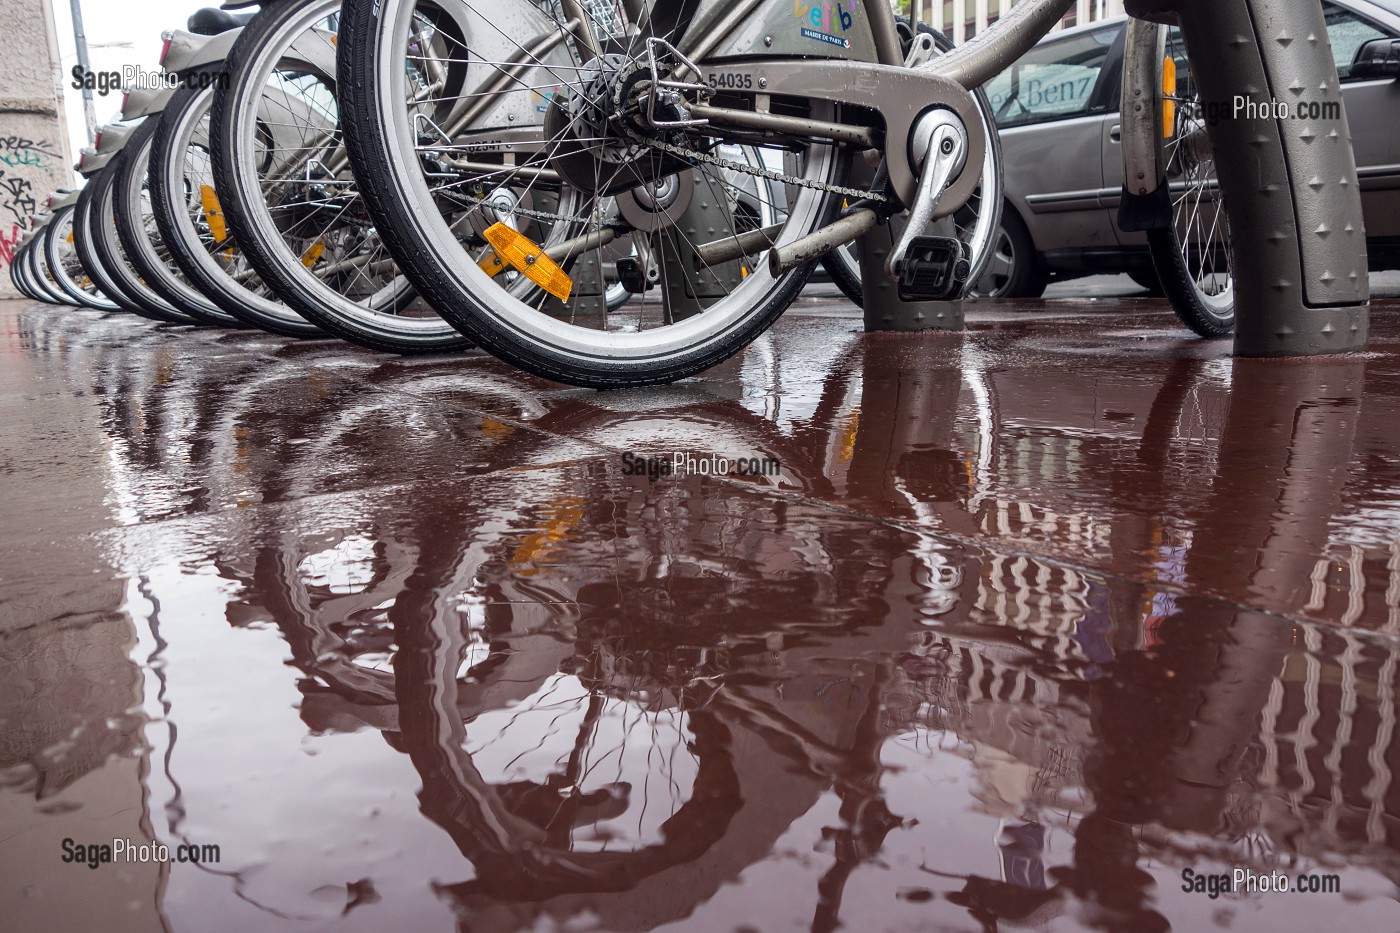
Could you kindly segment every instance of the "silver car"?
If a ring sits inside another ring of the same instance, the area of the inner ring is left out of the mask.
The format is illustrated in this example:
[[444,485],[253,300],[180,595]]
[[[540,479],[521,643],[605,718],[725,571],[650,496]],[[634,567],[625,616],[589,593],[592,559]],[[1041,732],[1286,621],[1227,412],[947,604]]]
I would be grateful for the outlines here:
[[[1157,287],[1145,233],[1120,231],[1116,222],[1123,176],[1118,109],[1127,17],[1101,21],[1052,35],[986,86],[996,116],[1004,155],[1006,198],[1003,224],[991,262],[978,287],[980,294],[1007,297],[1039,297],[1050,280],[1100,273],[1127,273],[1146,288]],[[1353,136],[1372,270],[1400,268],[1400,79],[1352,77],[1351,67],[1359,50],[1369,42],[1400,37],[1400,0],[1324,0],[1323,6]]]

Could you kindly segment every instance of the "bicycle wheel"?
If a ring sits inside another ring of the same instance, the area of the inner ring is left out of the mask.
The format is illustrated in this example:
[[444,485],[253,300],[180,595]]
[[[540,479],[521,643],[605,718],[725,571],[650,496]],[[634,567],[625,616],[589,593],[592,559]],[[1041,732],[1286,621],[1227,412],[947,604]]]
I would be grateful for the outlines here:
[[[33,258],[34,248],[25,250],[21,255],[26,279],[31,283],[36,296],[36,300],[48,304],[55,304],[59,303],[53,294],[43,286]],[[38,233],[42,239],[42,227]]]
[[105,296],[117,306],[119,310],[144,316],[144,312],[133,297],[124,290],[99,257],[92,241],[91,209],[93,201],[93,194],[97,186],[94,180],[98,173],[93,173],[80,195],[74,209],[74,244],[84,267],[94,279]]
[[[1003,192],[1000,143],[991,109],[984,90],[978,89],[975,94],[987,143],[982,169],[982,182],[967,203],[952,215],[954,232],[972,259],[972,273],[967,281],[975,284],[977,293],[987,297],[1000,297],[985,290],[994,281],[1000,281],[1004,288],[1006,277],[996,278],[996,270],[1004,248],[1009,247],[1005,231],[1000,227]],[[822,266],[845,296],[858,306],[864,306],[857,244],[850,244],[827,253],[822,259]],[[934,57],[955,48],[952,40],[925,23],[918,23],[917,33],[932,40]],[[897,16],[896,23],[904,54],[908,57],[917,35],[909,18]]]
[[[127,259],[116,229],[114,202],[116,176],[125,153],[120,151],[88,184],[87,223],[86,231],[79,243],[80,250],[91,251],[95,261],[89,268],[101,268],[118,287],[118,291],[130,301],[129,310],[156,322],[179,324],[198,324],[196,319],[172,306],[148,287]],[[85,206],[80,196],[79,206]]]
[[150,156],[158,123],[148,119],[133,133],[123,150],[113,187],[114,214],[118,236],[127,257],[149,287],[172,306],[203,323],[231,327],[242,327],[244,322],[225,312],[191,284],[173,261],[153,217],[149,187]]
[[34,298],[29,292],[27,284],[19,274],[15,264],[22,258],[25,247],[20,244],[12,253],[8,273],[13,287],[20,293],[22,297]]
[[10,266],[10,276],[12,282],[22,295],[36,301],[42,301],[46,300],[31,277],[28,266],[27,255],[34,242],[34,236],[31,232],[13,255]]
[[162,112],[152,145],[149,172],[153,212],[159,231],[176,265],[205,296],[225,312],[251,326],[287,337],[323,337],[325,332],[291,308],[280,302],[271,285],[262,280],[248,262],[245,250],[227,226],[212,175],[209,128],[210,109],[220,74],[195,86],[186,86],[175,93]]
[[331,333],[369,348],[401,353],[465,350],[471,342],[417,298],[393,261],[358,196],[344,152],[335,96],[334,63],[341,0],[317,0],[305,5],[278,5],[263,12],[244,30],[226,62],[231,81],[216,92],[211,118],[214,182],[231,227],[250,264],[293,308]]
[[26,256],[28,271],[44,301],[48,303],[62,305],[72,305],[77,303],[63,292],[58,285],[56,277],[48,265],[47,252],[47,239],[52,231],[51,217],[37,233],[32,247]]
[[68,206],[56,212],[49,225],[49,234],[43,239],[48,267],[53,272],[56,284],[69,300],[80,306],[101,311],[119,310],[117,306],[102,294],[93,278],[84,267],[75,247],[75,206]]
[[[702,248],[737,240],[738,192],[726,173],[755,174],[742,159],[742,145],[755,145],[784,167],[776,242],[787,243],[821,226],[839,205],[849,159],[848,150],[807,138],[737,139],[700,126],[672,134],[650,127],[628,93],[647,69],[642,54],[651,37],[607,35],[608,56],[584,53],[552,12],[526,0],[510,0],[485,11],[468,0],[416,4],[408,0],[350,0],[343,7],[338,60],[339,96],[350,158],[372,217],[403,271],[435,308],[480,347],[537,375],[581,386],[604,387],[665,383],[699,372],[735,354],[771,325],[801,289],[812,263],[775,277],[760,257],[769,243],[752,246],[753,253],[710,263]],[[610,315],[604,308],[603,250],[618,250],[617,240],[631,240],[636,259],[627,265],[638,298]],[[782,111],[830,121],[837,108],[819,101],[783,98],[773,104]],[[466,62],[463,92],[452,89],[450,65]],[[563,287],[555,263],[579,282],[578,295]],[[495,247],[516,255],[518,266],[502,262]]]
[[1172,74],[1157,82],[1166,100],[1174,104],[1174,121],[1169,133],[1163,132],[1161,164],[1165,166],[1172,205],[1172,224],[1147,231],[1149,247],[1160,286],[1180,320],[1203,338],[1223,337],[1234,328],[1234,282],[1230,262],[1229,222],[1221,202],[1213,150],[1199,93],[1189,71],[1185,47],[1179,29],[1170,29],[1162,68],[1170,67]]

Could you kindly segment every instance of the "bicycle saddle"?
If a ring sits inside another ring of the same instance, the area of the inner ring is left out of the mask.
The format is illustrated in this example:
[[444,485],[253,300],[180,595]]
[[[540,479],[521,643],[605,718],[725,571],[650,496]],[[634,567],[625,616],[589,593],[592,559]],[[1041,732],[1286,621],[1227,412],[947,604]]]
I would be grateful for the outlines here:
[[213,36],[239,28],[250,22],[256,13],[235,14],[216,8],[205,8],[197,11],[189,17],[187,24],[188,31],[196,35]]

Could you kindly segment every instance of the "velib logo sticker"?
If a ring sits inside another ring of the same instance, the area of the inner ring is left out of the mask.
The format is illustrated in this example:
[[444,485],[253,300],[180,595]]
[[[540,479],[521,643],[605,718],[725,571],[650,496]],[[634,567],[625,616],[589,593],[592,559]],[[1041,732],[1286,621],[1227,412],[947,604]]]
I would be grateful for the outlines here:
[[793,13],[801,24],[800,33],[805,38],[847,49],[851,49],[851,42],[844,34],[853,27],[856,14],[856,0],[841,0],[811,3],[800,0],[793,0]]

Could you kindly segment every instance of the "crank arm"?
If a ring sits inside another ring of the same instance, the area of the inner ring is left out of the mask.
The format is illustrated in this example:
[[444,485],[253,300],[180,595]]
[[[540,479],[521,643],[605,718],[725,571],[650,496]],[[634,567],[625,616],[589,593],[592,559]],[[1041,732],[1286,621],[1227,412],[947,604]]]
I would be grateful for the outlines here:
[[[952,179],[957,178],[966,164],[970,146],[963,123],[952,110],[934,109],[926,112],[913,127],[910,150],[923,153],[919,182],[912,203],[908,224],[889,257],[885,271],[892,280],[899,281],[912,244],[923,238],[928,227],[938,217],[940,205]],[[831,224],[794,241],[771,249],[768,255],[770,271],[776,277],[804,263],[813,261],[831,250],[847,245],[874,229],[879,222],[879,215],[871,208],[858,208]]]
[[965,165],[968,148],[966,132],[957,116],[947,109],[927,112],[916,124],[912,141],[914,150],[924,153],[918,186],[906,227],[888,257],[885,268],[886,276],[898,282],[911,242],[924,235],[935,217],[939,203],[949,183]]

